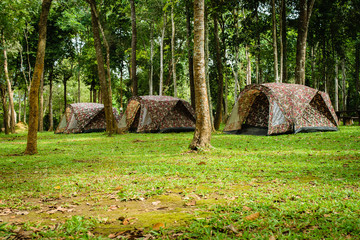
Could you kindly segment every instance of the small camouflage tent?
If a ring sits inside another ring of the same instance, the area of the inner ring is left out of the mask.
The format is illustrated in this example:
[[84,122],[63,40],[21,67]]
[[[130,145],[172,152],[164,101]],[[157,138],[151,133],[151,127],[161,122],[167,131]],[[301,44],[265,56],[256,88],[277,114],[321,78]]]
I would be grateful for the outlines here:
[[193,131],[195,128],[195,114],[193,109],[189,103],[180,99],[168,96],[140,96],[131,98],[128,103],[127,108],[118,126],[122,131],[143,132],[168,132],[189,131]]
[[263,135],[272,135],[286,133],[293,133],[315,131],[337,131],[338,123],[337,117],[333,108],[328,94],[303,85],[279,83],[267,83],[259,84],[249,85],[241,92],[223,132],[229,133]]
[[[97,103],[75,103],[68,105],[59,125],[55,132],[56,133],[80,133],[91,132],[106,131],[106,123],[104,105]],[[113,113],[117,122],[119,122],[120,118],[119,114],[115,108],[113,108]]]

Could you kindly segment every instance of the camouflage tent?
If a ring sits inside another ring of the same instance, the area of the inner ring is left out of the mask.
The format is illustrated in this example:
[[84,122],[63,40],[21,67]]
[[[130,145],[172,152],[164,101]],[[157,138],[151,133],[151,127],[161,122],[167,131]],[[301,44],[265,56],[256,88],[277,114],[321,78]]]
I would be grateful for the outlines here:
[[166,96],[140,96],[131,98],[128,103],[127,108],[118,126],[122,131],[143,132],[156,132],[193,131],[195,128],[195,114],[193,109],[189,103],[183,100],[177,98]]
[[[89,132],[106,131],[106,124],[104,106],[103,104],[95,103],[76,103],[68,105],[59,125],[55,132],[56,133],[82,133]],[[120,116],[115,108],[113,108],[113,111],[116,121],[119,122]]]
[[264,135],[270,135],[286,133],[293,133],[315,131],[337,131],[338,123],[337,117],[333,108],[328,94],[303,85],[278,83],[268,83],[264,84],[259,84],[249,85],[241,92],[223,132],[230,133]]

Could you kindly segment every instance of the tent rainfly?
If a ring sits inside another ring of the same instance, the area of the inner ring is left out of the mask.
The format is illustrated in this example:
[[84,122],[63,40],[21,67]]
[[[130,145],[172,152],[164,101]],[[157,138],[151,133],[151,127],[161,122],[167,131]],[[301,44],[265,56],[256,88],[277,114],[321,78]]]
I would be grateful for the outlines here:
[[189,103],[181,99],[168,96],[140,96],[136,97],[132,97],[129,101],[125,112],[118,126],[120,130],[124,131],[139,132],[174,132],[193,131],[195,128],[195,114],[193,109]]
[[272,135],[288,133],[308,132],[317,131],[338,131],[338,120],[327,93],[302,85],[295,84],[275,83],[266,83],[264,84],[255,84],[246,86],[240,94],[227,123],[224,129],[225,133],[260,135]]
[[[106,130],[106,123],[104,105],[97,103],[76,103],[68,105],[59,125],[54,133],[77,133],[98,132]],[[119,122],[120,118],[121,118],[117,110],[113,107],[113,113],[116,121]]]

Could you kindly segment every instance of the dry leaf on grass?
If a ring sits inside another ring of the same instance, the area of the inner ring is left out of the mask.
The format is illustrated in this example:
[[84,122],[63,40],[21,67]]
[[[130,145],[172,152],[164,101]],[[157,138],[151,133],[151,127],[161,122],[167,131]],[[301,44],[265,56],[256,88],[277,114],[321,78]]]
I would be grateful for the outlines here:
[[245,206],[243,206],[243,210],[246,211],[251,211],[252,209],[252,208]]
[[206,163],[202,161],[202,162],[197,163],[197,165],[206,165]]
[[272,236],[268,239],[271,240],[276,240],[275,236]]
[[[127,218],[123,220],[123,225],[131,225],[135,223],[136,219],[135,217],[129,217],[131,218]],[[133,220],[135,221],[130,221]]]
[[251,221],[256,219],[259,218],[260,214],[261,213],[258,212],[254,213],[245,217],[247,221],[248,220]]
[[161,203],[161,201],[154,201],[156,202],[151,202],[153,203],[151,204],[155,206]]
[[157,223],[155,224],[154,224],[152,228],[155,230],[160,230],[160,228],[165,228],[165,225],[162,223]]
[[196,201],[195,200],[185,203],[186,206],[195,206],[196,205]]
[[58,186],[55,186],[54,189],[60,189],[62,187]]

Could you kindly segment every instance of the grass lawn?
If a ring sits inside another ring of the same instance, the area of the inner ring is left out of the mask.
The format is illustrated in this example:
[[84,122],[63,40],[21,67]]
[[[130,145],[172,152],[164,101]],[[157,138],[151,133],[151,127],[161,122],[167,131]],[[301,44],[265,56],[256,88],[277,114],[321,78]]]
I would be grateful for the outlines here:
[[214,133],[212,137],[213,150],[196,153],[188,150],[193,133],[153,134],[129,134],[107,137],[102,133],[59,135],[51,133],[39,133],[38,146],[39,154],[25,157],[26,134],[0,135],[0,239],[45,238],[60,239],[106,239],[111,238],[138,239],[360,239],[360,126],[341,127],[339,132],[302,133],[294,135],[263,136],[243,136]]

